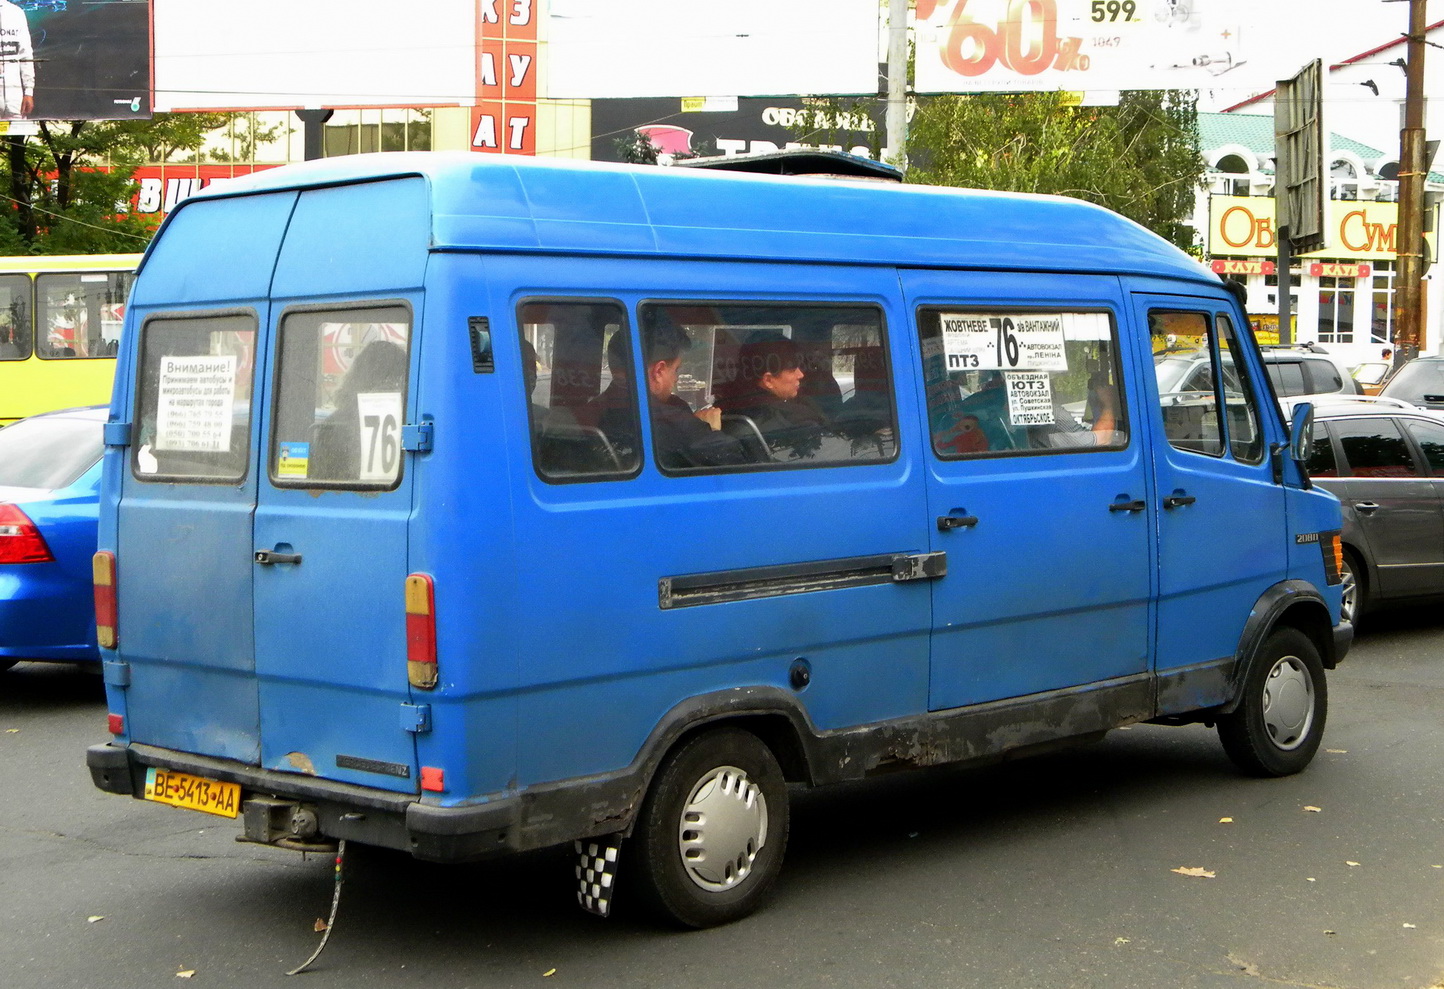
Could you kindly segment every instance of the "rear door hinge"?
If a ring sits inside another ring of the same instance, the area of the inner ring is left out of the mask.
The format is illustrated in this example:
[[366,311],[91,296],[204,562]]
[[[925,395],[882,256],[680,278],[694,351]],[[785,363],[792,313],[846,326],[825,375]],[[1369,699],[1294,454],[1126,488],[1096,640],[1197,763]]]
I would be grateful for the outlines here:
[[105,684],[122,688],[129,686],[131,681],[131,667],[128,662],[117,660],[107,660],[102,663],[102,677]]
[[431,706],[427,704],[414,704],[404,701],[401,705],[400,723],[403,730],[414,733],[425,733],[431,731]]
[[433,448],[434,424],[431,416],[423,416],[422,421],[418,423],[404,425],[402,429],[402,448],[407,451],[416,452],[431,452]]
[[131,422],[106,422],[103,427],[103,442],[105,446],[124,447],[130,444]]
[[935,579],[946,575],[947,570],[946,551],[936,551],[924,553],[899,555],[892,559],[892,578],[894,582],[900,582],[924,579]]

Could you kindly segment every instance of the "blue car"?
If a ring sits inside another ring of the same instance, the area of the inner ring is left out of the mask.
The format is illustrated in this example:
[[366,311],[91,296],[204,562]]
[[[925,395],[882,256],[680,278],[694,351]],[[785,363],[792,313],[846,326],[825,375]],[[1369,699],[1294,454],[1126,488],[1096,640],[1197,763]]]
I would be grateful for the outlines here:
[[92,557],[96,551],[98,491],[105,407],[64,410],[32,416],[0,430],[0,672],[23,660],[99,663],[92,592]]

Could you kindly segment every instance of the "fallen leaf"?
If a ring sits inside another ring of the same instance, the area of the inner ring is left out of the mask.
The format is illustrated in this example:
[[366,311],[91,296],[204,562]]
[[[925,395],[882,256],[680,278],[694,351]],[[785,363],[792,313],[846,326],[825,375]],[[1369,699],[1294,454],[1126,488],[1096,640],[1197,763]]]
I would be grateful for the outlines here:
[[1323,933],[1328,936],[1336,936],[1337,932],[1332,930],[1325,930]]
[[553,968],[543,973],[543,977],[550,977],[555,974],[557,970],[556,968]]
[[1205,869],[1201,867],[1179,867],[1172,870],[1172,872],[1191,877],[1210,878],[1215,878],[1217,873]]
[[195,970],[183,970],[176,973],[176,978],[183,979],[191,979],[195,974]]
[[324,919],[318,918],[314,921],[313,930],[316,932],[325,932],[328,928],[328,924]]
[[87,918],[87,922],[92,924],[100,921],[106,918],[102,915],[92,915]]
[[1416,929],[1416,925],[1411,923],[1405,923],[1401,926],[1406,929]]
[[1360,865],[1360,863],[1356,861],[1352,861],[1346,860],[1346,865],[1350,867],[1356,867]]
[[4,730],[8,733],[14,734],[15,733],[19,733],[21,729],[15,728],[11,728]]
[[1311,805],[1306,805],[1303,808],[1304,812],[1321,813],[1322,809],[1319,807]]
[[1122,937],[1117,937],[1114,942],[1115,946],[1130,943],[1130,939]]
[[1221,817],[1218,823],[1222,824],[1227,823],[1234,823],[1234,819],[1231,817]]
[[1313,877],[1307,877],[1306,880],[1307,881],[1312,883],[1318,881]]
[[1342,749],[1326,749],[1326,752],[1332,754],[1346,754],[1348,750]]

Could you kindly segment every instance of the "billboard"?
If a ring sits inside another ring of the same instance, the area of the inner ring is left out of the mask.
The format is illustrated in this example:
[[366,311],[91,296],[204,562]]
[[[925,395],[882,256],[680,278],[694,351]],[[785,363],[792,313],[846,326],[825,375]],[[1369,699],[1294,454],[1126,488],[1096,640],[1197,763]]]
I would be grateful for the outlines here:
[[134,119],[151,116],[150,57],[150,0],[0,0],[0,120]]
[[549,0],[547,78],[543,96],[559,100],[638,97],[876,94],[879,53],[879,0],[730,0],[726,3],[706,3],[695,0]]
[[621,161],[617,141],[638,132],[645,134],[662,153],[672,155],[729,155],[767,153],[791,147],[824,148],[871,157],[873,144],[881,144],[878,123],[863,112],[834,113],[797,98],[683,99],[599,99],[591,102],[592,136],[591,159],[599,161]]
[[1352,0],[1190,0],[917,0],[916,90],[920,92],[1051,91],[1166,89],[1227,90],[1241,100],[1273,88],[1275,83],[1324,50],[1350,43],[1349,23],[1379,19],[1377,5]]
[[400,4],[387,0],[155,0],[155,101],[157,110],[220,110],[472,105],[477,101],[477,22],[500,17],[519,0],[429,0],[424,4]]

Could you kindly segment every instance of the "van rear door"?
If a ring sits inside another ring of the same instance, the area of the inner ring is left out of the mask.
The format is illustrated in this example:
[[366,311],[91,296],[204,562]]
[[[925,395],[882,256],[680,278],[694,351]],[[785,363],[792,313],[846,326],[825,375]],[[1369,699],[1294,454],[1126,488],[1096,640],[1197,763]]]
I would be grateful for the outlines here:
[[[131,299],[129,338],[140,348],[122,367],[138,369],[134,379],[124,372],[117,381],[118,407],[131,409],[131,436],[123,466],[114,459],[107,469],[121,468],[114,543],[119,573],[119,663],[107,673],[113,686],[123,691],[127,733],[131,741],[255,764],[259,758],[259,720],[254,658],[251,541],[257,482],[254,460],[256,415],[265,385],[256,372],[262,328],[270,318],[268,295],[276,251],[297,196],[290,192],[246,199],[194,201],[175,212],[154,246]],[[212,233],[218,225],[229,231],[222,240]]]
[[[419,178],[303,191],[283,244],[273,290],[276,316],[266,372],[274,390],[263,439],[251,564],[255,583],[255,640],[263,767],[406,792],[418,791],[414,736],[422,717],[412,703],[407,677],[404,588],[408,567],[407,529],[412,507],[414,463],[402,449],[402,429],[414,400],[409,386],[426,266],[429,217],[424,185]],[[385,237],[371,227],[384,219]]]

